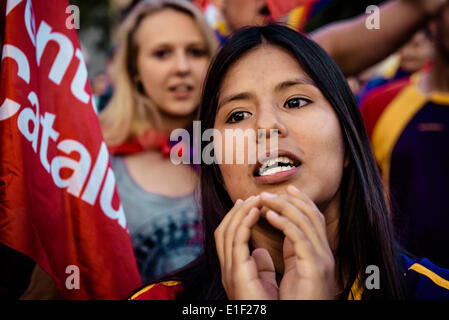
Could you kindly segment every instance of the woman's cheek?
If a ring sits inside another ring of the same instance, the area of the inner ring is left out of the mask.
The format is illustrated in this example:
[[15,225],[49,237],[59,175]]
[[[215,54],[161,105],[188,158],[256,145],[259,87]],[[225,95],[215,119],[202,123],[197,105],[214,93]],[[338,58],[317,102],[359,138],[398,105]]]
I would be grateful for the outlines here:
[[229,164],[220,165],[221,174],[222,174],[226,191],[227,191],[232,201],[234,202],[238,199],[247,199],[246,195],[248,187],[248,181],[245,181],[246,174],[242,171],[244,166],[243,165]]

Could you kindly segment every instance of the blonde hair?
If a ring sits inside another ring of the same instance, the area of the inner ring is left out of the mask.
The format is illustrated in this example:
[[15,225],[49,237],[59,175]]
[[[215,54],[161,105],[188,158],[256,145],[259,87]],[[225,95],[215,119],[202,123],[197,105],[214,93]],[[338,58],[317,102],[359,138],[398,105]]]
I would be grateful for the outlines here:
[[194,5],[186,1],[162,0],[155,1],[146,1],[139,4],[134,8],[123,22],[119,28],[118,49],[112,64],[112,79],[114,86],[114,93],[108,106],[100,113],[99,118],[106,144],[111,145],[117,145],[135,137],[152,127],[158,128],[160,121],[160,113],[155,105],[148,96],[144,94],[136,80],[137,70],[137,59],[138,47],[135,42],[135,34],[144,18],[167,8],[173,9],[191,16],[196,23],[205,41],[210,59],[213,55],[217,47],[217,41],[213,32],[200,10]]

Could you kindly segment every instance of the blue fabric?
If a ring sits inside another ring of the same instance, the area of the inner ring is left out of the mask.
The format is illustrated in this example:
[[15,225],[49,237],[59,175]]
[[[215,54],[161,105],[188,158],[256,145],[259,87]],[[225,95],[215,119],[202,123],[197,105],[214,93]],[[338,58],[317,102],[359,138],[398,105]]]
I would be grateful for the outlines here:
[[405,268],[404,276],[405,276],[408,294],[408,298],[414,300],[449,300],[449,289],[437,284],[428,276],[411,269],[409,268],[415,264],[419,264],[445,280],[449,285],[449,270],[447,269],[441,268],[432,263],[429,259],[425,258],[417,259],[409,257],[403,254],[399,254],[400,264]]
[[393,77],[389,78],[387,78],[383,76],[375,76],[368,81],[364,86],[360,92],[356,97],[357,102],[359,102],[363,100],[371,90],[379,87],[388,83],[390,83],[403,78],[410,76],[410,73],[405,71],[400,68],[399,67]]
[[[410,253],[418,257],[426,257],[442,267],[449,268],[449,250],[446,246],[449,242],[449,137],[449,106],[437,104],[429,101],[416,113],[403,130],[395,145],[391,155],[390,178],[389,182],[393,216],[393,222],[399,243]],[[429,130],[425,128],[431,126]]]

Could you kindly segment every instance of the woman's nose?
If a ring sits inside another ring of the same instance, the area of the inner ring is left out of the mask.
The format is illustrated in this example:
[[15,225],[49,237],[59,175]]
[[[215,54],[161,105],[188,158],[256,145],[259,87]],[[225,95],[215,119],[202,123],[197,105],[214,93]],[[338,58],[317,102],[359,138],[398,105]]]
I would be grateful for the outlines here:
[[274,106],[265,105],[261,107],[258,113],[257,120],[257,137],[258,143],[263,139],[270,139],[280,136],[286,136],[288,133],[288,128],[287,128],[278,112],[276,111]]
[[177,52],[175,59],[175,67],[176,73],[183,76],[187,75],[190,71],[190,64],[189,59],[186,53],[184,52]]

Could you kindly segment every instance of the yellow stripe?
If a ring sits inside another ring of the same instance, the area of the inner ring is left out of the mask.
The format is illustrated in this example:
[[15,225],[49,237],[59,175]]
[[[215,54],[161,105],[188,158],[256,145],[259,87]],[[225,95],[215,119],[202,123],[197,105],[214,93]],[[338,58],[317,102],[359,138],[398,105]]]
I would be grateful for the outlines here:
[[409,269],[409,270],[413,270],[428,277],[429,278],[437,285],[441,287],[449,290],[449,281],[443,278],[432,271],[421,265],[417,263],[414,263]]
[[401,91],[384,111],[380,117],[372,135],[372,143],[375,156],[378,163],[382,171],[382,178],[388,189],[389,181],[389,175],[391,154],[396,143],[399,137],[408,123],[426,102],[426,97],[421,93],[419,91],[415,83],[412,83]]
[[146,287],[142,289],[129,298],[129,300],[133,300],[138,296],[148,291],[153,288],[156,284],[161,284],[170,287],[170,286],[174,286],[180,284],[180,282],[178,281],[165,281],[158,283],[149,285]]
[[430,100],[438,104],[447,105],[449,105],[449,94],[435,91],[430,94]]
[[151,284],[153,285],[150,285],[142,289],[129,298],[129,300],[133,300],[138,296],[146,292],[152,288],[156,284]]
[[393,77],[396,73],[400,65],[400,58],[398,54],[394,54],[385,60],[379,68],[379,72],[384,78],[389,79],[393,78]]
[[227,35],[228,33],[226,24],[223,22],[218,22],[216,25],[217,30],[218,30],[221,35]]
[[363,292],[363,286],[360,285],[360,275],[354,282],[352,286],[349,294],[347,299],[350,300],[361,300]]
[[306,7],[303,5],[301,5],[291,10],[288,16],[288,26],[294,29],[298,28],[301,24],[304,18],[304,12]]

